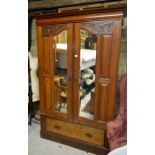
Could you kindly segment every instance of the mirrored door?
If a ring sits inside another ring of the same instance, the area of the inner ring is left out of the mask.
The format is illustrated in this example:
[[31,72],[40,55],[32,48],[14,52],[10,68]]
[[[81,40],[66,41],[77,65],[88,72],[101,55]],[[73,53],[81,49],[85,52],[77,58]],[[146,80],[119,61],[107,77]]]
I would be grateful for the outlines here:
[[75,77],[74,86],[75,86],[74,90],[75,98],[74,96],[75,108],[74,106],[75,119],[76,121],[81,122],[85,124],[90,124],[95,122],[95,107],[96,87],[95,89],[96,81],[96,66],[97,60],[96,62],[97,56],[97,36],[96,34],[91,32],[84,28],[80,27],[80,23],[76,23],[75,26],[75,37],[76,43],[75,43],[74,64],[74,69],[75,67],[74,73]]
[[95,85],[96,67],[96,45],[97,39],[96,35],[95,35],[84,29],[80,29],[80,65],[79,72],[80,70],[79,79],[79,117],[82,117],[87,119],[92,120],[94,119],[94,115],[95,89]]
[[105,74],[110,73],[111,45],[111,41],[112,35],[106,34],[104,36],[104,21],[95,21],[97,22],[75,23],[75,40],[74,67],[74,74],[75,78],[74,85],[74,119],[79,122],[85,124],[101,128],[105,127],[107,116],[108,103],[109,91],[109,75]]
[[[50,109],[48,108],[47,111],[54,116],[60,117],[63,118],[71,118],[72,116],[72,110],[71,112],[72,104],[72,97],[71,93],[72,85],[71,77],[72,71],[72,41],[72,33],[73,29],[72,28],[72,24],[59,24],[55,25],[51,25],[47,26],[45,33],[47,36],[43,38],[46,42],[45,47],[45,52],[49,51],[48,57],[45,61],[47,60],[48,68],[50,74],[47,75],[46,79],[49,79],[50,82],[47,83],[47,87],[45,82],[45,94],[46,94],[45,98],[47,101],[48,107],[51,107]],[[50,83],[50,88],[49,86]]]

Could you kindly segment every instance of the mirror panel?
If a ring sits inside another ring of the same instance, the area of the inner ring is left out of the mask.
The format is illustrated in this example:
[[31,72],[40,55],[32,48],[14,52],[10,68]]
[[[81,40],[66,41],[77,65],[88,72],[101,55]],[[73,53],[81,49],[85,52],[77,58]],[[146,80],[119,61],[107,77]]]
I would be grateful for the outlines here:
[[55,58],[54,65],[54,100],[54,110],[58,112],[65,113],[67,113],[67,30],[65,30],[63,31],[57,35],[53,37],[55,47],[54,50],[54,60]]
[[96,45],[97,39],[96,35],[93,34],[84,29],[80,29],[80,47],[81,45],[80,52],[80,72],[79,83],[80,87],[79,94],[79,116],[87,119],[92,120],[94,119],[94,111],[95,93],[95,83],[96,65]]

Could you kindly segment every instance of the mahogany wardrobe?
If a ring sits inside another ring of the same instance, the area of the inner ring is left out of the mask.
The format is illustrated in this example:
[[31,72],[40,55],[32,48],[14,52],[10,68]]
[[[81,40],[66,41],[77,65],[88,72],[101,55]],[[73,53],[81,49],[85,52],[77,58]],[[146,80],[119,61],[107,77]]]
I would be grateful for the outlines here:
[[55,13],[40,15],[36,16],[37,22],[37,33],[38,51],[39,73],[40,99],[41,123],[41,137],[58,142],[93,153],[106,155],[109,150],[106,134],[106,123],[114,118],[116,98],[116,84],[120,47],[121,29],[123,14],[122,10],[114,10],[107,11],[100,9],[93,11],[82,11],[71,13]]

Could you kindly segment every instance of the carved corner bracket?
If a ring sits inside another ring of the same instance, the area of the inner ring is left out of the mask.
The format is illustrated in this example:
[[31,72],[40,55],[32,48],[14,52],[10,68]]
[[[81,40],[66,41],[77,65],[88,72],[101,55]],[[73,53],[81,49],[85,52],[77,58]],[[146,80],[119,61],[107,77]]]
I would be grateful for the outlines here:
[[68,28],[67,24],[58,24],[54,25],[49,25],[43,26],[43,36],[56,35],[62,31],[65,30],[69,29]]

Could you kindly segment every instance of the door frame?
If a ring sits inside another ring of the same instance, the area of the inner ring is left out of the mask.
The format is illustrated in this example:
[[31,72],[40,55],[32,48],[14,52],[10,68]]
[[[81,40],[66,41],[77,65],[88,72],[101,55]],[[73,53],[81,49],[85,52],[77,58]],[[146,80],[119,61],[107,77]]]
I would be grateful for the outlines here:
[[[48,59],[46,59],[49,62],[45,62],[43,63],[46,67],[46,70],[48,70],[48,72],[43,70],[41,77],[42,85],[43,85],[40,93],[45,95],[42,95],[44,105],[41,106],[41,113],[47,114],[48,115],[52,117],[70,120],[74,119],[73,118],[73,114],[72,93],[71,95],[73,87],[72,78],[73,73],[72,72],[73,68],[72,64],[73,62],[72,58],[73,44],[73,23],[67,23],[63,24],[53,24],[45,26],[42,27],[43,37],[42,42],[43,46],[42,55],[45,60],[45,54],[46,55],[48,56]],[[55,77],[54,69],[55,55],[53,54],[55,51],[56,46],[54,41],[53,38],[56,35],[65,30],[67,30],[67,113],[63,113],[55,111],[54,102],[54,75]],[[47,47],[45,48],[45,44],[44,42],[45,38],[49,41],[48,46],[47,44],[48,48]],[[50,94],[50,97],[48,97],[49,95],[46,96],[46,89],[48,90]],[[48,102],[50,108],[48,109],[46,109],[46,102]],[[47,85],[46,85],[45,79],[49,79],[46,81],[49,81]],[[50,87],[48,86],[50,82]],[[46,87],[47,87],[49,88],[47,89]],[[48,100],[45,99],[48,98]]]

